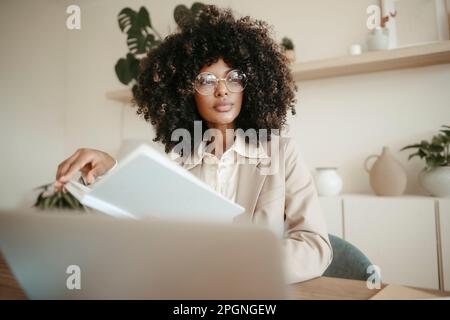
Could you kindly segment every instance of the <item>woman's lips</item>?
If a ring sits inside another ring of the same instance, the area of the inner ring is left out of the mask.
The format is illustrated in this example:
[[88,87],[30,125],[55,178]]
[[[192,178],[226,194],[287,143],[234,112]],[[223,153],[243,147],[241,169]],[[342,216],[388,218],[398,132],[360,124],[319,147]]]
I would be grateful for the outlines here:
[[232,108],[232,104],[222,104],[214,106],[214,109],[219,112],[226,112],[231,110]]

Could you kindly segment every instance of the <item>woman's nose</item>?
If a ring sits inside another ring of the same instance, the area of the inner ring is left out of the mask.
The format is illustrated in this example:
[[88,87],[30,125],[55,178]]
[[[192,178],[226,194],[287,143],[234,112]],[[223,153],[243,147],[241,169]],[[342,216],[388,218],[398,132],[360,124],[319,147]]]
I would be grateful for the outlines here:
[[228,90],[225,83],[225,80],[219,80],[215,91],[217,96],[221,96],[228,95]]

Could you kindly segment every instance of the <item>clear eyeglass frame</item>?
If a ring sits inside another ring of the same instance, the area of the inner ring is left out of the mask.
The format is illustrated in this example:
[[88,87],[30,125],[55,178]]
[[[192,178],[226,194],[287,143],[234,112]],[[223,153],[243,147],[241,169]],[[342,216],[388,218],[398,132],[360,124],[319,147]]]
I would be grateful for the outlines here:
[[[247,84],[247,76],[241,70],[237,69],[233,69],[228,72],[225,78],[217,78],[213,73],[209,72],[203,72],[197,75],[195,79],[194,86],[195,90],[201,95],[213,95],[218,86],[220,81],[224,81],[226,87],[230,92],[237,93],[244,91]],[[205,84],[205,81],[213,81],[209,84]]]

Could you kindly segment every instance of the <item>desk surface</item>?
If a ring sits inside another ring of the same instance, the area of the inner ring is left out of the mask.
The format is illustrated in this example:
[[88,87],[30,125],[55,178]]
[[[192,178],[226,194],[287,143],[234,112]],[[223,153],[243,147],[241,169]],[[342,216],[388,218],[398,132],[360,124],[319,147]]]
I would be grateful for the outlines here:
[[[291,294],[295,299],[320,300],[346,299],[351,300],[367,300],[380,291],[376,289],[371,290],[366,287],[366,282],[362,281],[325,277],[321,277],[304,282],[295,284],[290,286]],[[0,300],[7,299],[27,299],[26,295],[20,287],[0,252]],[[424,291],[436,294],[442,296],[446,293],[435,290],[422,290]]]

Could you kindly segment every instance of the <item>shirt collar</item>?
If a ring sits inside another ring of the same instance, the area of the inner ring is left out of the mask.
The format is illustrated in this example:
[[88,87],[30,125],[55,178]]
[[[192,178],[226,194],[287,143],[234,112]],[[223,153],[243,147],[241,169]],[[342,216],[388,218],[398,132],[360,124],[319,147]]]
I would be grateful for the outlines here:
[[[245,135],[239,129],[235,136],[236,136],[235,140],[230,149],[225,152],[235,152],[241,156],[251,159],[260,159],[269,158],[261,142],[245,142]],[[205,155],[210,154],[207,150],[206,145],[209,140],[206,136],[199,145],[194,153],[194,157],[198,160],[193,162],[201,161]]]

